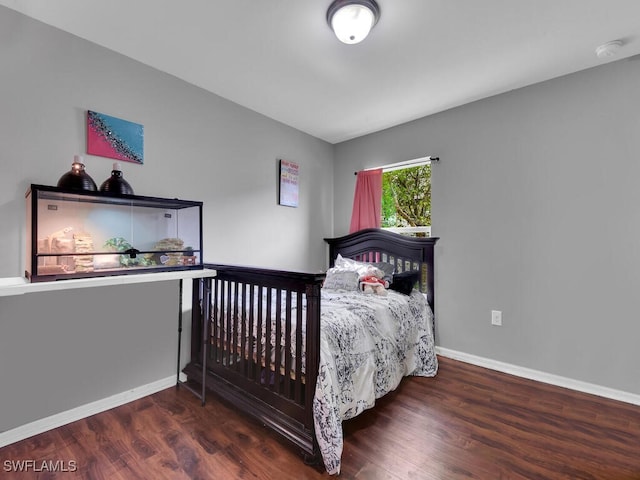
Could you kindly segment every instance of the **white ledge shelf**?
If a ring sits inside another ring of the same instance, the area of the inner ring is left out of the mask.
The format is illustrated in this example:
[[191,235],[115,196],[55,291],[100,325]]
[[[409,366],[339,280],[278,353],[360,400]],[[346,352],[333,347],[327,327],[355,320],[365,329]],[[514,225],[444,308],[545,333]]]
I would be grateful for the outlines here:
[[155,282],[184,279],[189,279],[209,277],[214,277],[217,271],[210,269],[203,269],[199,270],[194,270],[122,275],[77,279],[61,280],[50,282],[40,282],[30,283],[26,278],[20,277],[16,277],[0,278],[0,297],[7,296],[21,295],[29,293],[107,286]]

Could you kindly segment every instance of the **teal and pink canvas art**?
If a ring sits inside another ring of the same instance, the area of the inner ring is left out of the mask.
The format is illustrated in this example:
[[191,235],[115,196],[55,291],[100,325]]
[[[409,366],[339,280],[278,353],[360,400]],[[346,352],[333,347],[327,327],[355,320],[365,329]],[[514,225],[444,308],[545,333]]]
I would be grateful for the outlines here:
[[87,153],[90,154],[134,163],[143,164],[143,145],[144,129],[143,125],[89,110],[87,114]]

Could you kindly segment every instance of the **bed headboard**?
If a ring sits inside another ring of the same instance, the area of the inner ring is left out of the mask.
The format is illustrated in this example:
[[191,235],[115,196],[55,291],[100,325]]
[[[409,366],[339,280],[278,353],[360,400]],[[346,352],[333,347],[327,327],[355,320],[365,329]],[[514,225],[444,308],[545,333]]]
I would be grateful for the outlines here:
[[363,230],[341,237],[324,239],[329,245],[329,262],[332,267],[338,254],[346,257],[365,262],[374,262],[383,261],[393,264],[397,272],[412,270],[418,270],[422,272],[420,283],[420,290],[427,295],[427,300],[435,313],[434,297],[434,247],[438,239],[437,237],[409,237],[384,230],[372,228]]

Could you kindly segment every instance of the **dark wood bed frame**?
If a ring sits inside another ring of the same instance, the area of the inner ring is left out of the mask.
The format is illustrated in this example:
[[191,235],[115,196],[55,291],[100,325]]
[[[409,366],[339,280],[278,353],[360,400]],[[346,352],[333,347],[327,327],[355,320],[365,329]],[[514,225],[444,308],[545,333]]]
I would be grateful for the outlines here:
[[[191,360],[183,371],[189,380],[184,385],[198,395],[204,404],[207,389],[277,432],[301,449],[307,463],[322,464],[315,436],[312,406],[320,357],[320,321],[321,313],[320,292],[325,274],[292,272],[229,265],[205,264],[205,268],[216,269],[215,278],[193,279]],[[427,293],[428,301],[434,313],[434,248],[437,238],[412,238],[377,229],[366,229],[340,238],[328,239],[330,267],[338,255],[366,262],[382,261],[394,264],[397,271],[421,270],[420,290]],[[275,300],[256,304],[252,299],[264,295]],[[306,364],[303,369],[300,355],[304,345],[306,352]],[[274,315],[281,320],[273,324],[268,320]],[[300,327],[305,324],[304,336]],[[306,301],[306,311],[301,307]],[[264,338],[276,339],[268,342]]]

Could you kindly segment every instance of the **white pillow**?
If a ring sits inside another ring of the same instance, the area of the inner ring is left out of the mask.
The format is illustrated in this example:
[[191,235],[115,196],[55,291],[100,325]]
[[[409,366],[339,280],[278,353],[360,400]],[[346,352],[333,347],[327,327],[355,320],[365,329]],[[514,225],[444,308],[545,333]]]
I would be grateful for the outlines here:
[[323,284],[323,288],[334,290],[358,290],[359,286],[359,277],[358,273],[352,270],[346,270],[338,268],[331,268],[326,272],[326,276]]
[[334,263],[335,267],[342,270],[349,270],[357,272],[359,276],[372,275],[382,279],[385,275],[384,271],[370,263],[366,263],[342,257],[339,253]]

